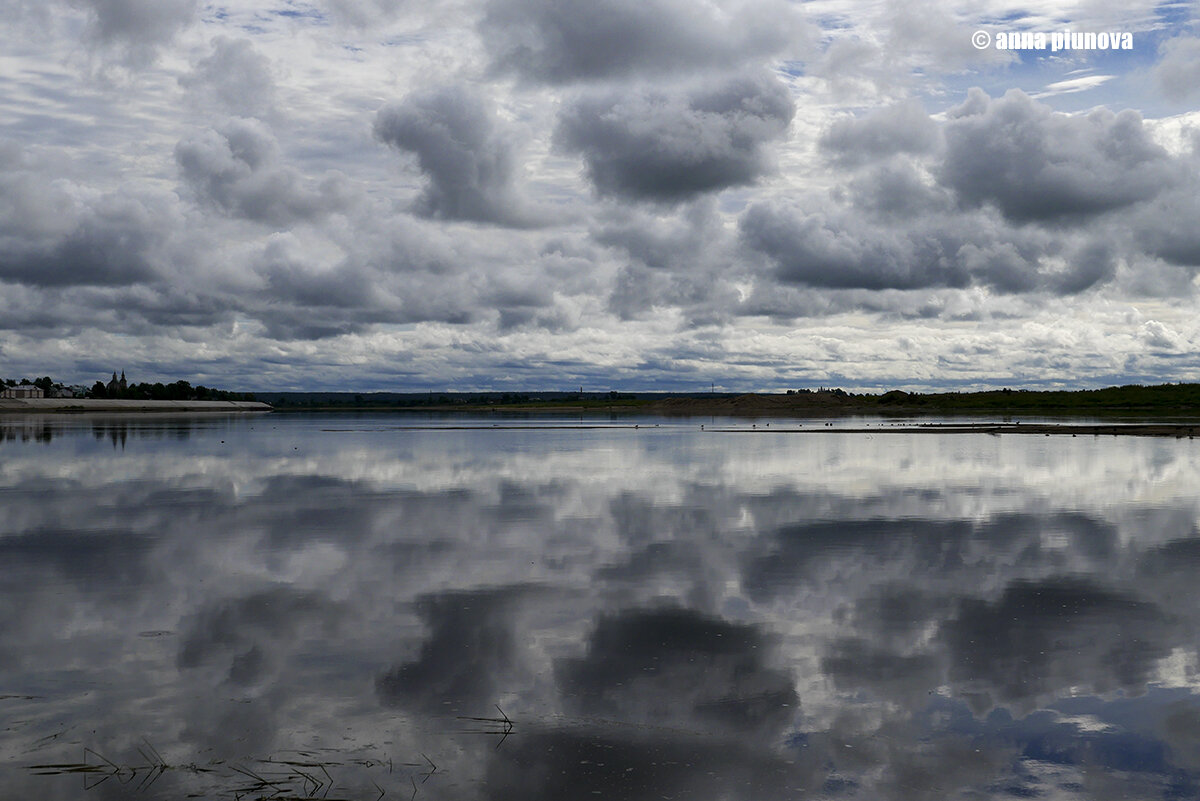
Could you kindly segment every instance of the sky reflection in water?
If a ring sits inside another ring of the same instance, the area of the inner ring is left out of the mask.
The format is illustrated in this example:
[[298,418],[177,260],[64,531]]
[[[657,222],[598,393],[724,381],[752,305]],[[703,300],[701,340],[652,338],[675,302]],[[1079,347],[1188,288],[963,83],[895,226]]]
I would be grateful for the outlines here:
[[1200,794],[1200,703],[1197,688],[1200,444],[1186,440],[945,435],[725,435],[699,431],[699,423],[641,420],[639,429],[401,431],[410,418],[275,415],[237,418],[0,418],[0,784],[13,795],[51,799],[185,796],[474,799],[663,798],[1193,798]]

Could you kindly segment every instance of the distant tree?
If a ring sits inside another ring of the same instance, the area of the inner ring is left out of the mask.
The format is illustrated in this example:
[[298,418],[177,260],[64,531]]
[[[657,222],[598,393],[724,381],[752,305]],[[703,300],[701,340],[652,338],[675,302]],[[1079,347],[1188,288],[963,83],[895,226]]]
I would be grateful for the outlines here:
[[101,381],[97,380],[90,390],[90,398],[103,399],[107,397],[107,392],[105,384]]
[[48,375],[35,380],[33,384],[48,394],[54,386],[53,380]]

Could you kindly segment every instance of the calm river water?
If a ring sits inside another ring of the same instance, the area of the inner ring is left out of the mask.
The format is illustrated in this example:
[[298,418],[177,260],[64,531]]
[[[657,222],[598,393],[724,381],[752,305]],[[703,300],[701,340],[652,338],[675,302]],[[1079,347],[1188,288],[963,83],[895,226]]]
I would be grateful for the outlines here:
[[588,799],[1144,799],[1200,797],[1200,441],[1109,437],[710,432],[694,421],[640,419],[620,428],[607,421],[523,420],[515,430],[465,418],[278,414],[234,417],[0,417],[0,785],[4,797],[45,799]]

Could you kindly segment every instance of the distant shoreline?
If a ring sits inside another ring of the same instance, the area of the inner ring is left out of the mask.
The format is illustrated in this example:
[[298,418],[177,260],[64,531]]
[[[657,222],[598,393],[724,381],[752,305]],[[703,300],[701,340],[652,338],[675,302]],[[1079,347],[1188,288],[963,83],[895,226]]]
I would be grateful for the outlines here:
[[25,398],[21,399],[0,399],[0,413],[75,413],[98,412],[146,412],[151,413],[174,412],[267,412],[273,409],[267,403],[246,401],[195,401],[103,399],[41,398]]
[[796,390],[785,393],[717,394],[701,393],[539,392],[522,393],[474,392],[452,393],[388,393],[256,392],[254,396],[271,404],[276,412],[349,412],[660,415],[670,417],[695,417],[708,416],[775,419],[820,417],[835,418],[860,415],[894,417],[951,416],[991,416],[1129,417],[1154,420],[1200,418],[1200,384],[1175,384],[1152,386],[1129,385],[1092,390],[1001,390],[923,394],[893,390],[877,394],[855,394],[836,389]]

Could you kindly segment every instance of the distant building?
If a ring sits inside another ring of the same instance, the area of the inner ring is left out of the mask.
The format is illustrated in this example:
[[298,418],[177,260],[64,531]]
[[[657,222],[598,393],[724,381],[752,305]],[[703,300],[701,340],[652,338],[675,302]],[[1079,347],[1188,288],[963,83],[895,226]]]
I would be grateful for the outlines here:
[[32,385],[17,385],[19,386],[7,387],[0,391],[0,399],[10,399],[43,398],[44,394],[42,388]]
[[126,378],[123,370],[119,380],[115,371],[112,375],[112,378],[106,387],[107,394],[111,397],[119,394],[126,390],[127,386]]

